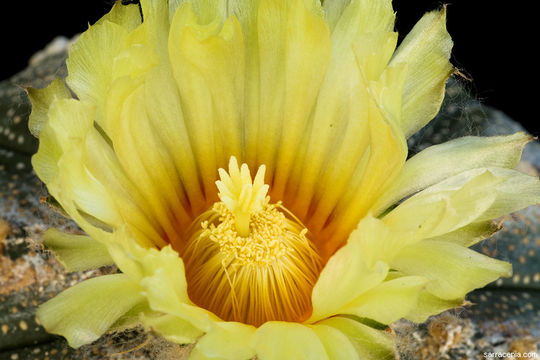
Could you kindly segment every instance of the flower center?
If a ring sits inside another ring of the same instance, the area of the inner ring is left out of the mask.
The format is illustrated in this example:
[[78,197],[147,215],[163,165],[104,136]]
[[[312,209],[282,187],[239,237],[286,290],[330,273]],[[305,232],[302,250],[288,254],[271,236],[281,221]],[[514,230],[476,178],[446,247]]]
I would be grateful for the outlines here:
[[258,326],[267,321],[275,320],[299,322],[308,318],[311,312],[311,292],[321,270],[321,260],[307,236],[308,231],[281,203],[271,204],[267,195],[268,185],[264,184],[264,166],[260,167],[253,181],[246,163],[239,168],[234,156],[229,163],[229,174],[220,168],[221,180],[216,182],[221,201],[214,204],[212,208],[199,216],[188,231],[189,240],[183,255],[190,299],[198,305],[212,311],[224,320],[241,322]]

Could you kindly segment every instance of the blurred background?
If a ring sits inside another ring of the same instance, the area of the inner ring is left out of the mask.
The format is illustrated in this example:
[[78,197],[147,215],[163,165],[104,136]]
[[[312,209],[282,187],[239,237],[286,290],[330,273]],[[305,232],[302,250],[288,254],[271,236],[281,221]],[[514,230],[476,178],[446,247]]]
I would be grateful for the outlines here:
[[[533,67],[534,49],[539,41],[533,37],[539,32],[534,27],[536,10],[525,6],[520,2],[500,2],[488,0],[456,0],[448,4],[448,28],[455,44],[452,62],[463,73],[473,81],[467,85],[472,95],[485,103],[504,112],[527,128],[534,135],[540,135],[540,126],[535,108],[537,104],[536,91],[530,84],[535,84],[537,76],[537,67]],[[5,79],[25,68],[30,56],[47,45],[53,38],[60,35],[71,37],[85,30],[88,23],[93,23],[107,12],[114,0],[73,0],[71,1],[10,1],[10,11],[3,11],[3,17],[0,26],[2,36],[1,51],[0,81]],[[394,8],[397,12],[397,29],[402,37],[409,31],[417,20],[426,12],[440,7],[445,2],[429,0],[393,0]]]

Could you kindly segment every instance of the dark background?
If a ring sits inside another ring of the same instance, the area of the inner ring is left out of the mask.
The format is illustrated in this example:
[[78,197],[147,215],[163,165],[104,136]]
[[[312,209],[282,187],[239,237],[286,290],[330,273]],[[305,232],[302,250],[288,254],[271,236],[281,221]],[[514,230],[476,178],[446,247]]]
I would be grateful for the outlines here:
[[[533,2],[520,2],[484,0],[456,0],[448,4],[448,29],[455,43],[452,62],[473,81],[468,86],[472,94],[486,104],[503,111],[522,124],[533,134],[540,135],[540,126],[536,113],[537,102],[535,85],[538,71],[538,56],[534,53],[538,42],[538,32],[535,26],[537,11],[530,7]],[[31,55],[45,46],[57,35],[72,36],[86,29],[88,24],[96,21],[110,8],[112,1],[108,0],[36,1],[19,1],[15,0],[10,2],[10,10],[3,9],[3,18],[0,24],[0,29],[2,36],[1,53],[0,80],[5,79],[24,68]],[[444,2],[429,0],[393,0],[394,8],[397,12],[397,28],[401,36],[405,35],[424,12],[439,8]]]

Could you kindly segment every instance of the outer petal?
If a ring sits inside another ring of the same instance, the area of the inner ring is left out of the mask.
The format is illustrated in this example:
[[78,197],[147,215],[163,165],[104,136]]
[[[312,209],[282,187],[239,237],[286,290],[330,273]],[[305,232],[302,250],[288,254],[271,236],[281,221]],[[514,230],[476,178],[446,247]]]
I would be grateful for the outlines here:
[[352,235],[349,239],[347,244],[331,257],[326,265],[323,269],[313,289],[312,296],[313,312],[309,322],[313,322],[332,315],[342,313],[342,309],[348,304],[362,294],[368,291],[382,282],[386,276],[388,271],[388,264],[378,261],[370,265],[362,255],[362,248],[361,237]]
[[409,232],[399,231],[399,229],[393,229],[389,226],[379,219],[375,218],[370,213],[360,221],[357,228],[350,236],[350,238],[356,238],[359,243],[359,252],[365,260],[370,268],[379,261],[389,263],[404,246],[412,241],[414,233]]
[[464,247],[450,243],[438,241],[423,241],[406,247],[394,258],[390,265],[405,274],[422,276],[432,281],[426,285],[426,289],[431,293],[445,300],[462,299],[465,294],[473,290],[484,286],[502,276],[511,276],[511,264],[485,256]]
[[407,161],[398,177],[378,200],[373,208],[374,214],[378,215],[388,207],[400,200],[420,190],[467,170],[488,166],[493,167],[512,168],[516,166],[520,159],[523,148],[527,142],[531,140],[530,136],[524,133],[517,133],[512,135],[483,138],[479,137],[465,137],[449,141],[443,144],[431,146],[417,154]]
[[464,172],[432,186],[413,196],[391,211],[384,217],[383,221],[394,228],[415,231],[417,239],[435,237],[454,231],[473,222],[483,222],[499,217],[540,201],[540,183],[538,179],[513,170],[497,168],[481,168]]
[[121,3],[115,2],[110,12],[101,18],[96,24],[100,24],[106,21],[108,21],[119,25],[130,31],[134,29],[141,24],[141,18],[139,8],[136,4],[122,5]]
[[159,315],[155,314],[153,315],[146,315],[141,318],[141,321],[147,326],[157,331],[161,335],[168,340],[180,344],[192,343],[204,333],[185,320],[176,316],[168,314],[161,314]]
[[247,325],[235,322],[218,322],[213,324],[211,330],[200,339],[193,350],[194,353],[199,353],[206,358],[213,359],[235,360],[240,359],[251,359],[256,355],[255,350],[251,345],[256,329],[252,326]]
[[219,320],[215,315],[191,303],[188,297],[184,266],[182,260],[177,253],[169,245],[159,251],[154,249],[144,250],[140,253],[136,255],[142,269],[143,278],[139,282],[143,290],[144,294],[147,298],[151,308],[156,311],[177,316],[192,324],[195,327],[205,332],[209,330],[213,322]]
[[537,177],[529,176],[520,172],[512,170],[496,168],[489,168],[489,171],[495,176],[506,180],[496,187],[497,194],[497,198],[493,205],[478,219],[480,221],[491,220],[521,209],[533,204],[540,204],[540,182]]
[[44,235],[43,242],[49,248],[54,251],[56,257],[68,271],[78,271],[90,269],[113,264],[113,261],[109,254],[107,249],[103,244],[98,242],[90,237],[82,235],[76,235],[63,233],[51,227]]
[[119,318],[144,299],[140,293],[141,288],[124,274],[116,274],[103,276],[84,281],[64,291],[38,308],[37,315],[40,321],[49,332],[59,334],[65,337],[71,346],[76,348],[96,340],[114,324]]
[[438,297],[432,294],[427,291],[422,291],[419,296],[416,307],[408,314],[404,317],[407,319],[418,323],[422,323],[426,321],[429,317],[435,314],[439,314],[446,310],[456,308],[464,304],[463,298],[461,298],[450,300],[445,300]]
[[383,331],[377,330],[352,319],[341,317],[333,317],[318,324],[329,326],[334,328],[345,334],[354,347],[360,359],[367,360],[390,360],[395,358],[394,351],[394,344],[391,336]]
[[352,314],[364,318],[368,318],[384,324],[388,324],[407,316],[417,308],[419,294],[428,281],[426,278],[418,276],[406,276],[384,282],[360,296],[346,306],[342,312],[346,314]]
[[487,170],[457,186],[453,182],[449,182],[446,187],[439,184],[438,189],[428,188],[405,201],[386,215],[383,220],[387,225],[394,229],[414,232],[417,240],[436,236],[448,233],[467,225],[476,220],[493,205],[497,197],[496,187],[505,180],[494,176]]
[[415,26],[399,46],[389,65],[407,63],[408,70],[403,93],[403,113],[401,121],[401,127],[407,138],[427,124],[438,112],[443,99],[446,80],[453,71],[453,66],[448,61],[453,43],[446,29],[446,7],[440,11],[434,11],[426,14]]
[[98,118],[102,110],[101,110],[110,84],[112,80],[112,72],[115,55],[118,55],[123,48],[128,32],[124,27],[109,21],[104,21],[100,24],[92,26],[89,30],[82,34],[76,43],[71,46],[70,53],[67,63],[69,74],[66,80],[70,88],[76,93],[77,97],[83,101],[96,105],[98,108]]
[[394,23],[395,17],[391,1],[387,0],[374,1],[366,0],[338,0],[334,1],[324,1],[324,8],[329,26],[336,34],[336,38],[341,37],[347,40],[360,34],[371,33],[382,31],[392,31]]
[[52,186],[58,175],[58,161],[62,153],[62,149],[59,145],[54,132],[50,127],[46,126],[40,132],[38,152],[31,158],[32,165],[36,173],[44,183],[48,184],[48,189]]
[[300,360],[330,360],[322,343],[316,333],[309,327],[298,323],[280,322],[267,322],[257,329],[252,342],[257,354],[260,359],[269,360],[295,359]]
[[27,90],[32,106],[32,111],[29,117],[29,121],[28,126],[31,132],[34,136],[38,137],[48,118],[48,112],[51,105],[58,99],[62,99],[71,98],[71,94],[61,79],[57,78],[44,89],[36,89],[30,88]]
[[361,360],[354,346],[344,333],[331,326],[317,324],[317,325],[312,326],[313,331],[315,332],[324,346],[330,360],[338,359]]
[[435,240],[446,241],[450,242],[467,247],[469,247],[489,237],[499,230],[500,230],[500,226],[493,221],[481,221],[479,222],[475,222],[449,233],[437,237],[433,239]]

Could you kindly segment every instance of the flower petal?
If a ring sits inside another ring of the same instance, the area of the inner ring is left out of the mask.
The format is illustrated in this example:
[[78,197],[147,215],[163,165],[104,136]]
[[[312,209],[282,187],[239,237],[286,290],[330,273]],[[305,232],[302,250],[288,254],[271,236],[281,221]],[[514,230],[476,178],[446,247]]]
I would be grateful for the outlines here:
[[81,235],[76,235],[64,233],[51,227],[44,235],[43,240],[44,245],[55,253],[56,259],[69,271],[79,271],[91,269],[113,264],[113,261],[108,252],[107,248],[101,243],[87,236]]
[[144,301],[138,285],[123,274],[116,274],[102,276],[84,281],[62,292],[52,299],[40,306],[37,311],[37,315],[40,321],[48,331],[64,336],[72,347],[76,348],[89,343],[97,339],[104,333],[123,315],[139,303]]
[[416,239],[436,237],[456,230],[473,222],[482,222],[496,218],[525,207],[540,202],[540,183],[536,177],[529,176],[514,170],[498,168],[480,168],[463,172],[428,188],[413,196],[388,213],[383,219],[385,223],[394,228],[406,231],[414,231]]
[[390,265],[405,274],[423,276],[431,281],[425,286],[429,292],[445,300],[462,299],[466,293],[484,286],[502,276],[509,277],[512,272],[511,264],[485,256],[462,246],[442,241],[426,240],[406,247],[394,258]]
[[[371,167],[366,165],[368,156],[372,160],[380,154],[378,150],[368,148],[378,142],[385,143],[385,124],[376,135],[372,130],[375,126],[384,121],[376,108],[370,103],[362,73],[353,50],[353,45],[364,34],[392,31],[394,16],[390,1],[351,1],[341,14],[331,36],[332,46],[330,60],[325,78],[321,85],[317,103],[314,108],[312,124],[304,136],[306,140],[305,148],[298,154],[291,180],[291,187],[286,197],[295,199],[292,205],[286,204],[301,220],[305,219],[312,203],[322,202],[314,213],[320,216],[309,225],[320,228],[328,215],[336,205],[336,199],[350,199],[351,195],[343,194],[344,189],[353,189],[354,194],[363,192],[371,194],[367,189],[359,189],[359,184]],[[385,47],[378,43],[372,50],[379,63],[384,63],[387,51],[380,49]],[[343,232],[348,234],[358,222],[358,212],[340,209],[339,213],[352,213],[354,217],[349,228],[345,225]],[[398,159],[406,151],[393,151]],[[346,238],[338,236],[340,246]],[[327,191],[329,182],[335,191]],[[390,144],[386,149],[394,147]],[[324,196],[328,198],[319,199]]]
[[325,349],[329,359],[337,359],[360,360],[360,358],[355,348],[347,337],[341,332],[335,328],[329,326],[316,324],[311,327],[319,338]]
[[429,147],[414,156],[406,162],[401,172],[389,189],[379,198],[373,208],[374,214],[378,215],[388,207],[400,200],[420,190],[467,170],[488,166],[493,167],[512,168],[516,166],[520,159],[523,148],[527,142],[531,140],[530,136],[522,132],[507,136],[489,137],[485,138],[472,136],[455,139],[442,144]]
[[382,331],[374,329],[357,321],[348,318],[336,316],[321,322],[318,324],[329,326],[334,328],[346,335],[355,348],[360,359],[367,360],[390,360],[395,358],[393,341],[390,335]]
[[422,291],[419,296],[416,307],[408,314],[404,317],[408,320],[413,321],[418,323],[422,323],[426,321],[429,317],[435,314],[439,314],[447,310],[451,309],[456,308],[464,304],[463,298],[461,298],[450,300],[445,300],[438,297],[426,291]]
[[425,14],[405,38],[396,51],[390,63],[392,65],[403,63],[407,63],[407,75],[404,86],[403,95],[403,105],[401,127],[407,138],[424,126],[437,114],[443,99],[446,81],[453,71],[453,66],[448,62],[453,43],[446,29],[446,6],[440,11],[435,11]]
[[[232,149],[236,152],[239,141],[240,130],[237,124],[240,118],[235,105],[242,104],[242,86],[244,78],[242,74],[244,50],[240,51],[240,58],[235,62],[231,56],[234,50],[242,49],[242,37],[237,21],[230,19],[221,28],[221,22],[225,19],[217,18],[211,19],[208,24],[196,16],[190,3],[183,3],[178,9],[173,19],[168,45],[173,73],[180,94],[184,119],[189,134],[193,152],[198,163],[206,197],[210,199],[215,197],[216,191],[214,183],[218,167],[227,165],[225,157],[232,155],[224,151],[215,151],[226,143],[222,133],[226,121],[232,122],[227,132],[231,138]],[[219,91],[219,87],[211,87],[212,76],[218,76],[217,81],[227,85],[223,101],[214,98],[220,94],[212,93],[212,89]],[[215,104],[222,104],[227,107],[229,119],[222,119]],[[242,155],[235,152],[236,157]],[[227,79],[233,81],[227,84]],[[213,118],[221,120],[214,122]],[[232,66],[227,71],[227,66]],[[219,68],[212,72],[215,67]]]
[[369,146],[366,152],[368,156],[366,166],[353,179],[347,189],[342,195],[332,214],[332,220],[326,226],[323,232],[323,238],[332,238],[323,245],[323,251],[331,253],[342,244],[343,239],[347,237],[357,225],[360,220],[367,214],[373,203],[398,174],[405,161],[406,155],[406,146],[402,134],[396,132],[391,123],[386,122],[376,105],[370,102],[370,110],[369,131],[370,135]]
[[405,276],[384,282],[360,296],[343,308],[342,313],[355,315],[364,318],[368,318],[384,324],[389,324],[406,316],[416,309],[420,292],[428,281],[426,278],[419,276]]
[[57,78],[44,89],[38,89],[28,88],[27,90],[32,106],[32,111],[29,117],[28,124],[29,130],[34,136],[38,137],[48,119],[48,114],[50,106],[57,100],[71,98],[71,95],[68,89],[60,78]]
[[[382,282],[386,276],[388,271],[388,264],[378,261],[371,266],[362,255],[362,249],[361,236],[357,236],[351,235],[346,245],[341,248],[331,257],[322,271],[314,287],[312,294],[312,298],[313,312],[309,322],[313,322],[335,314],[341,313],[344,306],[348,304],[362,294],[366,292]],[[340,282],[335,282],[337,278]]]
[[141,18],[139,9],[138,5],[134,4],[123,5],[122,3],[115,2],[110,12],[101,18],[96,24],[100,24],[107,21],[117,24],[130,31],[134,29],[141,24]]
[[395,16],[391,1],[387,0],[376,1],[368,0],[337,0],[335,1],[324,1],[324,8],[329,25],[333,31],[333,36],[337,39],[339,38],[348,41],[360,34],[373,33],[383,31],[393,31]]
[[349,240],[355,238],[359,245],[359,252],[369,268],[373,268],[378,261],[385,263],[389,263],[398,252],[407,244],[411,242],[413,238],[411,233],[407,232],[399,231],[390,227],[381,220],[373,217],[370,213],[362,219],[355,230],[351,234]]
[[[260,91],[258,95],[259,110],[257,125],[253,125],[253,133],[246,133],[247,151],[256,150],[258,164],[267,164],[267,178],[273,180],[271,197],[282,198],[298,154],[303,144],[304,133],[308,130],[312,111],[317,101],[321,84],[324,79],[331,53],[330,34],[317,1],[294,0],[290,1],[271,1],[263,0],[260,5],[258,19],[258,53],[260,77],[259,81]],[[246,122],[246,129],[250,129],[252,125]],[[309,66],[304,65],[309,62]]]
[[97,106],[98,110],[97,119],[101,124],[101,118],[102,108],[107,95],[107,91],[112,79],[112,72],[115,55],[116,57],[123,48],[128,33],[127,29],[120,25],[109,21],[103,21],[102,23],[92,26],[85,32],[80,37],[70,48],[70,55],[66,62],[69,72],[66,81],[69,87],[77,96],[81,100]]
[[212,359],[234,360],[239,359],[252,359],[256,354],[255,349],[250,346],[252,338],[256,330],[253,326],[246,325],[241,323],[233,322],[218,322],[213,324],[212,328],[198,341],[192,352],[199,352],[207,358]]
[[415,233],[415,239],[421,239],[433,237],[451,232],[475,221],[493,205],[497,197],[496,187],[504,180],[493,175],[490,171],[485,171],[463,183],[459,186],[449,181],[446,186],[439,185],[425,190],[413,196],[388,213],[382,220],[391,228]]
[[322,343],[316,333],[309,327],[298,323],[280,322],[271,321],[273,322],[267,322],[257,329],[253,338],[252,343],[259,358],[267,360],[297,359],[298,360],[330,360]]
[[446,241],[467,247],[469,247],[489,237],[499,230],[501,227],[492,221],[481,221],[479,222],[474,222],[468,225],[443,235],[438,236],[432,240]]
[[192,324],[196,328],[206,332],[210,329],[211,323],[218,320],[215,315],[195,305],[189,300],[187,292],[187,286],[183,262],[176,251],[174,251],[170,246],[166,246],[159,251],[155,249],[143,250],[143,253],[137,255],[142,269],[143,277],[139,282],[142,288],[144,294],[148,300],[151,308],[156,311],[177,316]]
[[506,180],[496,187],[497,197],[493,205],[477,220],[481,221],[490,220],[524,208],[531,205],[540,203],[540,182],[537,176],[529,176],[523,173],[513,170],[497,168],[489,168],[489,170],[494,176]]
[[54,131],[49,127],[45,125],[44,128],[39,130],[40,132],[38,152],[32,156],[31,162],[35,172],[42,181],[48,185],[49,193],[53,187],[54,189],[56,179],[58,178],[58,161],[62,154],[62,150],[57,141]]
[[83,161],[86,166],[86,171],[97,181],[105,185],[108,195],[114,203],[118,212],[128,226],[144,235],[137,238],[139,244],[147,246],[164,246],[164,233],[155,216],[151,211],[150,205],[142,195],[140,189],[136,186],[136,182],[131,181],[119,162],[117,155],[114,151],[113,147],[98,131],[93,131],[88,135],[83,153]]
[[173,161],[158,137],[150,120],[146,113],[145,102],[145,92],[143,87],[137,87],[124,101],[118,124],[118,129],[113,133],[112,138],[114,149],[120,163],[133,183],[137,185],[139,191],[143,194],[146,201],[150,206],[152,213],[166,234],[168,240],[176,247],[181,243],[181,234],[177,229],[185,229],[192,221],[189,211],[189,205],[184,192]]
[[141,318],[141,321],[147,326],[158,332],[162,336],[169,341],[180,344],[186,344],[195,342],[203,333],[202,331],[198,329],[182,318],[169,314],[155,314],[151,315],[146,315]]

